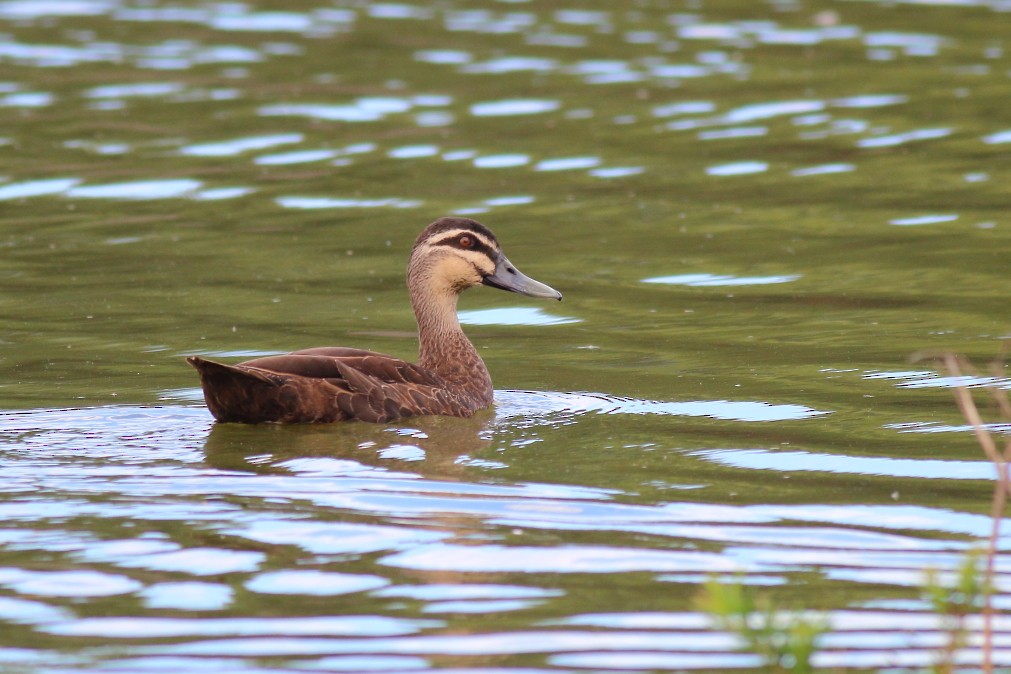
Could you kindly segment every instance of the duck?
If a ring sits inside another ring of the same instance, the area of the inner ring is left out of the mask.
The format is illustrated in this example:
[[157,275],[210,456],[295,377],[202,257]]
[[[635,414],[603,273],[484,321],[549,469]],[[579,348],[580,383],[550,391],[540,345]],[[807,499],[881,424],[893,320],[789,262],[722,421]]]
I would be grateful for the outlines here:
[[507,258],[492,230],[474,220],[461,217],[443,217],[427,225],[414,242],[407,267],[407,286],[418,329],[419,355],[415,363],[368,350],[331,346],[306,349],[229,364],[193,355],[185,360],[197,370],[208,409],[217,422],[297,424],[360,421],[382,423],[413,416],[430,415],[469,417],[493,404],[494,393],[488,368],[460,326],[457,314],[458,297],[464,290],[482,285],[537,298],[562,300],[562,293],[521,273]]

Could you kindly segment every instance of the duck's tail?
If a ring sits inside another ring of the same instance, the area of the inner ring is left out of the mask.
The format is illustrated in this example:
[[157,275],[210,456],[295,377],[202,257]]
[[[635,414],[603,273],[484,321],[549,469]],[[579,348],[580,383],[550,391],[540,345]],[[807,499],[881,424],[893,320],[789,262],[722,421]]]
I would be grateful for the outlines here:
[[306,377],[295,374],[273,371],[245,364],[227,365],[192,355],[186,361],[199,371],[206,404],[216,420],[223,422],[256,423],[270,422],[283,423],[333,422],[349,418],[341,410],[335,399],[336,388],[323,379]]
[[197,356],[193,356],[186,359],[199,373],[206,404],[217,421],[251,423],[276,420],[280,415],[276,405],[279,389],[285,383],[282,376],[256,369],[219,363]]

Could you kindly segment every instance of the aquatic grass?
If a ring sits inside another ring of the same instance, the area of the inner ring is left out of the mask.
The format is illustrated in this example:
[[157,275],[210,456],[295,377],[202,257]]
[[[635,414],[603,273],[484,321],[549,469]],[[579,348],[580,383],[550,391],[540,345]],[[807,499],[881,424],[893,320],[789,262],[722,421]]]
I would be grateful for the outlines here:
[[696,601],[698,608],[709,614],[719,628],[740,637],[747,649],[762,658],[767,671],[779,673],[811,674],[815,671],[812,662],[819,638],[828,630],[828,624],[824,617],[778,610],[767,593],[760,593],[736,580],[728,581],[712,575],[706,582]]
[[[1011,460],[1011,435],[1005,438],[1003,452],[1001,452],[980,413],[969,386],[957,383],[953,388],[956,403],[963,417],[972,428],[976,439],[985,455],[994,465],[997,475],[991,505],[991,530],[985,551],[984,577],[981,582],[978,578],[976,557],[971,553],[967,556],[952,588],[945,589],[940,587],[935,576],[928,573],[927,594],[936,612],[955,619],[946,648],[934,671],[946,674],[955,670],[954,656],[959,644],[965,641],[964,613],[975,603],[980,603],[983,617],[982,672],[989,674],[993,673],[993,618],[992,591],[999,534],[1011,484],[1008,465]],[[970,360],[964,356],[948,352],[941,354],[914,354],[913,361],[938,360],[955,382],[962,382],[964,374],[977,375]],[[1011,421],[1011,403],[1005,390],[998,385],[991,383],[972,387],[986,390],[995,404],[1002,421]],[[1002,381],[1007,371],[1006,359],[1009,341],[1005,341],[997,358],[990,363],[989,368],[993,383]]]
[[[989,364],[990,379],[981,380],[968,357],[952,353],[917,353],[911,358],[915,362],[929,360],[938,361],[951,379],[956,404],[985,455],[994,465],[996,475],[991,506],[991,531],[984,547],[972,548],[967,552],[950,582],[945,582],[936,569],[927,569],[921,595],[939,618],[945,641],[930,669],[935,674],[954,674],[958,669],[958,653],[969,645],[968,617],[981,612],[983,620],[981,673],[994,673],[993,596],[995,565],[1000,530],[1011,486],[1011,435],[1006,436],[1002,452],[984,420],[970,389],[984,389],[990,395],[1002,422],[1011,422],[1011,401],[999,382],[1006,381],[1008,342],[1004,342],[1000,356]],[[696,600],[696,606],[711,617],[716,627],[740,637],[742,646],[763,659],[765,671],[799,674],[812,674],[815,670],[812,663],[820,637],[829,630],[825,617],[803,612],[779,610],[768,593],[760,593],[748,587],[740,580],[710,576]]]
[[[985,620],[989,620],[987,611],[990,606],[991,585],[989,576],[985,574],[981,577],[979,571],[980,558],[986,552],[975,548],[966,554],[951,584],[942,583],[936,569],[928,569],[922,594],[939,618],[946,637],[945,643],[931,669],[934,674],[953,674],[956,670],[957,653],[968,644],[969,636],[967,621],[969,616],[983,609]],[[985,626],[984,631],[984,661],[989,664],[992,659],[992,632]],[[984,664],[983,672],[992,672],[992,665]]]

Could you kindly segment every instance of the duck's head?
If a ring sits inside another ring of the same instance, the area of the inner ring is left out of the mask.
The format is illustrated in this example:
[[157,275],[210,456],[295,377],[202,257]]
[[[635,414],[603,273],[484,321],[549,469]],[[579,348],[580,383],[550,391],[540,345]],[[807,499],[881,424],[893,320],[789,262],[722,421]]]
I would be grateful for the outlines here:
[[533,297],[562,300],[562,294],[546,285],[524,275],[505,257],[494,234],[485,226],[471,219],[454,217],[444,217],[432,223],[419,235],[413,247],[408,268],[408,283],[414,292],[418,283],[432,294],[458,294],[469,287],[485,285]]

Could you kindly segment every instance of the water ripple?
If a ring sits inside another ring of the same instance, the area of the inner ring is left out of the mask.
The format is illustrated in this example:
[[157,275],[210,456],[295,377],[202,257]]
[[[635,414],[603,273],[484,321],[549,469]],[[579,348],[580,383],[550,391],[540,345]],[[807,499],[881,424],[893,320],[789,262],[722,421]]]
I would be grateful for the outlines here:
[[0,597],[0,620],[15,624],[31,624],[55,622],[71,619],[72,615],[70,611],[52,606],[38,601],[11,597]]
[[700,114],[704,114],[712,112],[716,109],[716,105],[710,101],[684,101],[682,102],[653,106],[652,112],[654,116],[662,118],[679,115]]
[[725,420],[756,422],[798,420],[824,415],[829,413],[799,405],[777,404],[755,401],[732,401],[722,400],[667,402],[632,399],[596,394],[503,391],[496,393],[500,413],[506,416],[536,416],[561,412],[616,414],[651,414],[713,418]]
[[509,116],[542,114],[560,109],[560,103],[554,100],[538,99],[507,99],[509,100],[492,101],[477,103],[470,107],[471,115],[478,117],[488,117]]
[[383,637],[413,634],[422,628],[440,624],[432,620],[412,620],[364,615],[277,618],[261,617],[239,618],[205,618],[103,617],[87,618],[46,626],[45,631],[66,636],[100,636],[110,638],[158,638],[192,636],[216,636],[321,635]]
[[556,171],[573,170],[594,168],[599,165],[601,161],[599,157],[591,156],[583,156],[579,157],[572,157],[548,159],[543,160],[537,163],[534,168],[535,171]]
[[411,145],[391,149],[386,156],[397,159],[409,159],[430,157],[438,155],[440,151],[438,146],[434,145]]
[[79,184],[82,180],[75,178],[55,178],[12,183],[0,186],[0,201],[10,200],[63,193]]
[[641,174],[645,172],[645,168],[640,166],[629,166],[625,167],[604,167],[592,169],[587,173],[594,177],[609,179],[616,178],[628,177]]
[[267,149],[281,145],[299,143],[305,139],[302,133],[284,133],[245,137],[210,143],[204,143],[186,146],[179,150],[180,154],[201,157],[219,157],[234,156],[250,151]]
[[98,99],[109,98],[142,97],[154,97],[165,96],[181,92],[184,88],[183,84],[176,82],[150,82],[146,83],[136,83],[116,85],[105,85],[85,90],[82,95],[86,98]]
[[488,155],[475,157],[472,164],[477,168],[510,168],[527,165],[531,158],[525,154],[502,154],[500,155]]
[[573,545],[552,549],[550,554],[545,554],[545,548],[535,547],[485,545],[477,547],[443,544],[421,546],[382,558],[380,564],[421,571],[448,571],[474,573],[551,573],[555,574],[633,572],[642,571],[658,572],[685,571],[712,572],[723,571],[729,573],[742,570],[741,566],[723,555],[692,551],[633,549]]
[[[498,57],[488,61],[473,63],[468,63],[460,68],[461,72],[472,74],[501,74],[528,71],[537,72],[553,71],[557,66],[557,62],[553,59],[517,56]],[[514,114],[533,114],[531,113],[510,113]]]
[[[755,127],[737,127],[699,132],[698,137],[701,140],[714,140],[731,139],[748,138],[765,136],[768,132],[768,127],[757,126]],[[715,166],[708,171],[716,170]]]
[[39,596],[62,597],[103,597],[131,593],[143,587],[140,582],[124,576],[88,570],[46,571],[32,571],[9,568],[0,568],[0,585],[19,593]]
[[254,164],[267,166],[276,165],[287,165],[316,162],[334,158],[338,154],[336,150],[306,150],[262,155],[254,159]]
[[167,582],[150,585],[137,593],[143,600],[146,607],[152,609],[172,609],[190,611],[212,611],[224,609],[232,603],[234,593],[231,587],[222,584],[190,581],[192,582]]
[[445,534],[423,529],[352,523],[300,521],[265,517],[244,526],[228,529],[225,533],[272,545],[295,545],[313,554],[365,554],[382,551],[397,550],[421,543],[431,543],[445,538]]
[[851,172],[856,170],[856,165],[845,163],[837,163],[835,164],[826,164],[801,168],[791,171],[791,175],[798,177],[802,177]]
[[374,596],[389,597],[400,597],[431,601],[438,601],[472,599],[526,599],[555,597],[563,595],[564,591],[532,587],[526,587],[510,585],[480,584],[431,584],[433,585],[398,586],[386,588],[373,593]]
[[988,461],[971,461],[924,459],[899,459],[888,457],[861,457],[797,451],[771,451],[763,449],[742,449],[738,450],[702,450],[695,454],[720,464],[756,470],[773,470],[783,472],[805,472],[810,471],[912,478],[962,480],[991,480],[995,475],[993,465]]
[[245,583],[245,587],[250,591],[269,594],[331,596],[374,590],[388,585],[389,581],[378,576],[330,572],[308,569],[301,570],[283,570],[260,574]]
[[533,307],[510,307],[482,310],[460,311],[458,316],[461,323],[467,325],[554,325],[576,323],[580,322],[580,319],[569,317],[551,315],[539,308]]
[[768,162],[756,161],[743,161],[706,167],[706,174],[714,176],[728,176],[747,175],[765,172],[769,167]]
[[821,100],[797,100],[795,101],[782,101],[752,104],[733,109],[723,115],[723,122],[730,124],[740,124],[779,116],[804,114],[823,110],[827,105]]
[[382,198],[372,199],[348,198],[314,197],[289,196],[291,197],[279,197],[274,201],[282,208],[303,209],[364,208],[415,208],[421,205],[422,201],[397,198]]
[[942,223],[955,221],[959,219],[959,214],[934,214],[930,215],[891,219],[888,224],[903,226],[913,226]]
[[96,16],[109,12],[117,3],[113,0],[8,0],[0,4],[0,17],[13,20],[21,20],[60,16],[69,17]]
[[458,65],[468,63],[472,61],[473,57],[471,53],[465,51],[457,50],[440,49],[438,50],[422,50],[414,53],[415,60],[428,63]]
[[830,100],[832,107],[851,108],[869,108],[882,107],[901,104],[908,102],[908,96],[900,94],[867,94],[847,97]]
[[865,138],[858,141],[857,146],[863,148],[891,147],[901,145],[912,142],[942,138],[949,136],[954,131],[949,128],[931,128],[927,129],[919,129],[902,133]]
[[48,92],[18,92],[0,96],[0,107],[40,108],[50,106],[55,100],[55,96]]
[[71,198],[140,200],[175,198],[189,196],[203,185],[201,181],[190,179],[164,179],[95,185],[88,185],[73,187],[65,191],[65,196]]
[[647,278],[641,281],[645,283],[658,284],[685,285],[695,287],[709,287],[763,285],[785,283],[795,281],[802,277],[798,274],[788,275],[740,277],[729,275],[720,275],[705,273],[695,273]]
[[288,103],[267,105],[259,108],[257,113],[263,116],[285,116],[306,117],[329,121],[352,122],[372,122],[381,120],[389,115],[407,112],[414,107],[411,102],[403,99],[388,97],[361,98],[350,104],[328,104]]

